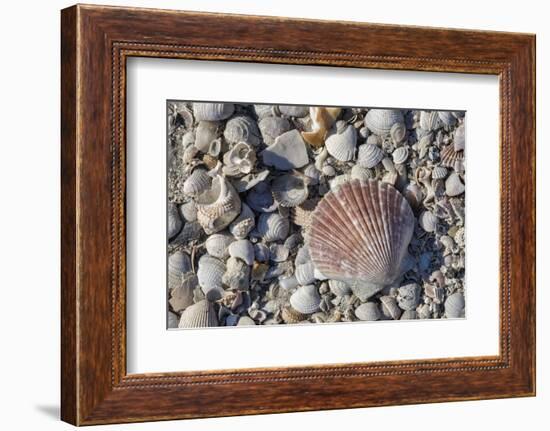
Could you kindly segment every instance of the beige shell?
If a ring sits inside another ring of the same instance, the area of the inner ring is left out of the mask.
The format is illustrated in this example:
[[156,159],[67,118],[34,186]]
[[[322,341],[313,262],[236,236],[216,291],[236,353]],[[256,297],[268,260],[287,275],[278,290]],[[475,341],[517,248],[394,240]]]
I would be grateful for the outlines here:
[[196,121],[220,121],[229,118],[233,114],[234,110],[234,104],[226,103],[210,103],[193,103],[193,111]]
[[279,203],[280,206],[285,207],[295,207],[303,203],[308,198],[308,186],[303,176],[297,175],[287,174],[278,177],[272,182],[271,187],[274,200]]
[[243,142],[253,146],[258,146],[261,140],[260,136],[260,132],[255,121],[250,118],[250,117],[242,115],[238,115],[227,121],[224,132],[224,137],[226,141],[232,144]]
[[206,254],[199,258],[197,274],[199,284],[203,292],[209,300],[218,300],[223,296],[222,278],[226,270],[224,262]]
[[345,162],[353,159],[355,155],[357,136],[356,130],[352,125],[344,124],[345,126],[337,127],[337,131],[327,136],[325,143],[328,153],[338,161]]
[[319,310],[321,299],[316,286],[311,284],[299,287],[290,297],[290,303],[293,309],[298,312],[302,314],[311,314]]
[[209,255],[215,257],[219,259],[225,259],[229,256],[228,247],[235,239],[225,231],[224,233],[217,233],[209,236],[205,243],[205,247]]
[[291,307],[284,307],[281,312],[281,316],[284,322],[288,324],[291,324],[298,323],[305,320],[307,316],[295,310]]
[[208,174],[206,170],[202,169],[195,169],[191,174],[185,181],[183,187],[183,192],[188,195],[193,196],[197,195],[205,191],[210,187],[212,182],[212,178]]
[[172,290],[180,286],[183,280],[183,276],[192,269],[190,257],[185,253],[181,251],[177,251],[168,257],[168,286],[170,290]]
[[381,319],[381,314],[379,308],[377,304],[373,302],[366,302],[357,307],[354,311],[355,316],[362,321],[375,321]]
[[255,226],[255,214],[246,203],[241,203],[241,212],[237,218],[231,222],[229,226],[229,230],[232,235],[236,238],[241,239],[245,238]]
[[178,327],[181,328],[190,328],[213,327],[218,326],[218,321],[216,313],[212,303],[206,300],[202,300],[193,305],[189,306],[182,314]]
[[365,125],[375,134],[380,136],[389,134],[393,125],[396,123],[404,123],[404,118],[402,113],[400,110],[384,109],[370,109],[365,117]]
[[452,294],[446,299],[444,304],[445,310],[445,316],[448,318],[459,318],[464,317],[465,302],[463,293],[457,292]]
[[403,146],[398,148],[393,151],[392,156],[393,162],[397,164],[401,164],[405,163],[408,158],[409,154],[409,150],[407,146]]
[[464,159],[464,151],[455,151],[454,145],[447,145],[440,151],[441,165],[447,167],[451,168],[455,168],[457,163],[461,163]]
[[364,285],[372,286],[374,290],[379,289],[396,281],[404,272],[408,254],[407,249],[413,234],[415,220],[412,210],[403,196],[393,187],[388,184],[373,180],[365,182],[355,180],[341,186],[337,192],[330,192],[321,200],[313,214],[312,226],[309,235],[309,249],[312,260],[318,270],[328,278],[345,281],[352,284],[359,281]]
[[357,159],[357,164],[362,167],[367,168],[373,168],[384,159],[385,155],[383,150],[379,147],[375,145],[366,143],[360,146],[359,147]]
[[237,192],[229,182],[223,177],[218,175],[213,181],[210,189],[199,195],[196,201],[197,211],[197,219],[200,224],[208,235],[220,231],[229,225],[239,214],[241,210],[241,202]]
[[453,139],[453,143],[455,151],[463,151],[465,148],[465,129],[464,125],[460,125],[455,131],[454,137]]

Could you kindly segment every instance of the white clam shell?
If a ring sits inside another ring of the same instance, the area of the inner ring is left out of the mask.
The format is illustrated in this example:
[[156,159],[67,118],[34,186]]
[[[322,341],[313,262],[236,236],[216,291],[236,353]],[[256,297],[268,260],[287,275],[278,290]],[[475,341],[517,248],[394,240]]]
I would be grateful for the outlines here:
[[315,285],[306,285],[300,287],[291,295],[290,299],[290,303],[293,309],[298,312],[304,314],[311,314],[319,310],[321,299],[319,295],[318,291]]
[[418,220],[420,225],[424,231],[429,232],[435,232],[436,229],[438,224],[438,219],[432,212],[428,211],[423,211],[420,215]]
[[224,165],[222,169],[223,173],[228,176],[238,176],[244,174],[249,174],[253,169],[256,162],[256,154],[254,149],[248,144],[244,142],[237,142],[230,150],[224,154],[223,159]]
[[230,117],[233,113],[235,108],[234,104],[226,103],[193,103],[193,111],[196,121],[219,121],[224,120]]
[[226,270],[222,278],[222,282],[232,290],[245,291],[249,289],[250,281],[250,267],[244,261],[239,258],[231,256],[226,263]]
[[331,134],[326,138],[325,143],[328,153],[338,161],[345,162],[353,159],[355,155],[357,138],[357,133],[355,128],[351,125],[345,125],[345,126],[337,128],[337,131]]
[[193,305],[190,306],[183,312],[178,325],[179,328],[190,328],[213,327],[218,326],[218,319],[212,303],[206,300],[202,300]]
[[241,212],[237,218],[230,223],[229,227],[229,231],[234,237],[239,239],[243,239],[251,232],[255,225],[255,215],[248,205],[242,202],[241,207]]
[[459,175],[454,171],[447,179],[445,182],[445,192],[448,196],[452,197],[457,196],[465,192],[465,186],[462,182]]
[[181,251],[177,251],[168,257],[168,286],[170,290],[174,289],[180,286],[183,280],[183,275],[192,270],[191,261],[188,255]]
[[265,243],[279,240],[283,240],[287,237],[289,230],[289,223],[288,218],[276,213],[263,213],[260,214],[256,228],[253,232],[257,236],[262,238]]
[[171,202],[168,202],[167,211],[168,215],[167,230],[168,238],[170,239],[177,235],[181,229],[183,224],[179,212],[177,205]]
[[291,127],[290,122],[286,118],[276,117],[267,117],[261,119],[258,124],[259,129],[263,139],[266,145],[270,145],[274,143],[275,139],[285,132],[289,131]]
[[229,245],[228,250],[230,256],[238,258],[245,262],[249,266],[253,264],[255,255],[253,246],[251,242],[245,239],[241,239],[233,242]]
[[222,278],[226,270],[225,265],[222,261],[205,253],[199,260],[198,265],[197,275],[200,287],[203,292],[209,300],[217,300],[221,298],[223,294],[223,287]]
[[339,296],[343,296],[350,295],[352,292],[350,286],[346,283],[340,280],[329,280],[328,283],[330,290],[334,295]]
[[389,134],[392,127],[395,123],[404,123],[404,118],[402,113],[400,110],[382,109],[370,109],[365,117],[365,124],[368,128],[371,131],[375,134],[380,136]]
[[394,123],[390,130],[390,136],[394,144],[398,144],[404,141],[406,137],[407,133],[406,125],[402,122],[396,122],[398,123]]
[[453,139],[453,143],[455,151],[463,151],[465,148],[465,129],[464,125],[460,125],[455,131],[454,137]]
[[276,138],[274,143],[268,147],[261,153],[263,162],[267,166],[272,166],[281,170],[289,170],[302,167],[308,164],[309,158],[307,153],[306,144],[298,130],[294,129],[284,133]]
[[288,174],[277,177],[272,183],[271,187],[274,200],[278,202],[281,207],[295,207],[303,203],[308,198],[308,187],[302,176]]
[[355,164],[351,169],[350,175],[352,180],[353,179],[364,181],[366,181],[371,178],[373,178],[373,176],[370,170],[361,166],[357,164]]
[[197,195],[205,191],[210,187],[212,182],[212,178],[208,174],[206,170],[198,168],[194,170],[191,174],[185,181],[183,187],[183,192],[188,195],[193,196]]
[[373,168],[384,159],[385,155],[382,149],[375,145],[367,143],[359,146],[358,154],[357,159],[357,164],[362,167],[367,168]]
[[393,186],[374,180],[363,182],[355,180],[341,186],[337,192],[330,192],[319,202],[313,214],[312,226],[309,235],[309,247],[311,258],[317,269],[329,278],[354,283],[358,281],[379,290],[397,280],[405,270],[408,254],[407,250],[414,231],[415,219],[412,210],[403,196]]
[[197,211],[197,219],[200,224],[208,235],[220,231],[226,227],[240,214],[241,208],[241,202],[237,193],[231,184],[223,176],[217,176],[212,182],[211,188],[198,196],[196,201]]
[[398,164],[402,164],[406,162],[408,158],[409,154],[409,149],[407,146],[403,146],[394,150],[392,154],[392,158],[394,163]]
[[358,306],[354,311],[355,316],[362,321],[375,321],[381,319],[381,314],[379,308],[377,304],[373,302],[367,302]]
[[456,292],[447,297],[444,304],[445,316],[448,318],[459,318],[464,317],[465,303],[464,296],[461,292]]
[[224,132],[224,136],[227,141],[232,144],[243,142],[253,146],[258,146],[261,140],[260,136],[260,132],[254,120],[247,116],[242,115],[238,115],[227,121]]
[[209,236],[205,243],[205,247],[207,252],[210,256],[215,257],[219,259],[226,259],[229,255],[228,246],[236,240],[230,235],[226,233],[217,233]]
[[307,285],[313,283],[315,280],[315,268],[312,262],[310,260],[309,262],[302,264],[296,266],[295,272],[295,276],[297,280],[300,285]]

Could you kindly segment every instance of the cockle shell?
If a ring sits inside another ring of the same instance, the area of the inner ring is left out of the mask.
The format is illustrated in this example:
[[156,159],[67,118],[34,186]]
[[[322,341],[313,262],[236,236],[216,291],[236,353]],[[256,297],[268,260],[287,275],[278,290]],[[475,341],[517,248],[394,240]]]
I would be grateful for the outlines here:
[[229,230],[232,235],[236,238],[242,239],[246,237],[250,231],[254,228],[255,224],[255,215],[248,205],[242,202],[241,207],[241,212],[237,218],[231,222],[229,226]]
[[340,280],[329,280],[328,283],[330,290],[334,295],[338,296],[342,296],[349,295],[352,293],[350,288],[348,284]]
[[440,179],[444,179],[447,175],[448,171],[446,167],[442,166],[436,166],[432,169],[432,173],[431,174],[433,179],[435,180]]
[[224,154],[223,159],[224,165],[222,169],[223,173],[228,176],[238,176],[244,174],[249,174],[253,169],[256,162],[256,154],[253,148],[248,143],[242,142],[237,142],[230,150]]
[[372,168],[382,161],[385,156],[383,150],[379,147],[375,145],[371,144],[364,144],[359,146],[358,154],[357,159],[357,164],[362,167],[367,168]]
[[294,129],[279,135],[273,144],[269,146],[261,153],[264,165],[271,166],[281,170],[289,170],[302,167],[308,164],[309,160],[305,143],[299,131]]
[[438,219],[432,212],[428,211],[423,211],[420,215],[418,220],[420,225],[424,231],[429,232],[433,232],[436,230],[438,223]]
[[365,125],[375,134],[380,136],[389,134],[392,127],[395,123],[404,123],[404,118],[402,113],[400,110],[382,109],[370,109],[365,117]]
[[256,228],[253,232],[254,236],[261,237],[265,243],[285,239],[289,231],[289,219],[275,212],[272,213],[263,213],[259,216]]
[[199,194],[210,188],[212,182],[212,178],[207,174],[206,170],[198,168],[194,170],[185,181],[183,187],[183,192],[187,195],[194,196]]
[[456,151],[453,145],[447,145],[440,151],[441,165],[446,167],[455,168],[456,164],[462,162],[464,159],[464,151]]
[[320,201],[312,216],[312,225],[309,235],[309,248],[312,260],[318,270],[327,277],[353,284],[359,282],[363,285],[370,286],[375,291],[395,282],[404,272],[408,254],[407,249],[413,234],[415,223],[413,212],[405,199],[394,187],[376,180],[364,182],[355,180],[341,186],[337,192],[330,192]]
[[276,138],[291,128],[290,122],[286,118],[276,117],[267,117],[261,119],[258,124],[259,129],[263,139],[266,145],[270,145],[273,144]]
[[196,129],[195,136],[194,147],[203,153],[207,153],[210,148],[212,142],[218,138],[219,134],[219,122],[201,121]]
[[393,125],[390,130],[390,136],[394,144],[398,144],[404,141],[407,133],[406,125],[402,122],[398,122],[394,124]]
[[183,224],[181,219],[177,205],[171,202],[168,202],[167,212],[168,214],[168,225],[167,230],[168,238],[170,239],[177,235],[181,229]]
[[249,289],[250,277],[250,267],[241,259],[231,256],[226,263],[226,270],[222,277],[222,282],[232,290],[245,291]]
[[198,280],[195,274],[191,272],[187,272],[182,278],[182,282],[180,286],[174,289],[170,293],[170,298],[169,303],[173,310],[177,312],[181,311],[193,304],[194,289],[198,286]]
[[170,290],[172,290],[180,286],[183,280],[183,276],[192,269],[190,257],[185,253],[181,251],[177,251],[168,257],[168,286]]
[[283,175],[277,178],[272,182],[271,187],[274,200],[278,202],[281,207],[295,207],[303,203],[308,198],[308,187],[303,176],[287,174],[289,175]]
[[464,125],[460,125],[455,131],[454,137],[453,139],[453,143],[455,151],[463,151],[465,148],[465,129]]
[[279,112],[283,115],[291,117],[297,117],[299,118],[304,117],[308,114],[309,110],[308,106],[286,105],[278,105]]
[[209,255],[221,259],[226,259],[229,255],[228,246],[236,240],[233,237],[225,232],[226,233],[217,233],[209,236],[205,243],[205,247]]
[[459,175],[454,171],[447,179],[445,182],[445,192],[448,196],[452,197],[457,196],[465,192],[465,187],[461,180]]
[[442,125],[439,115],[438,111],[421,111],[420,116],[420,126],[423,130],[428,131],[433,131],[439,129]]
[[227,141],[232,144],[243,142],[252,146],[258,146],[261,140],[261,135],[255,121],[250,118],[250,117],[242,115],[238,115],[227,121],[224,132],[224,136]]
[[300,285],[307,285],[313,283],[315,280],[315,273],[314,275],[315,268],[312,262],[310,261],[296,266],[295,272],[295,276],[297,280]]
[[290,303],[293,309],[298,312],[304,314],[311,314],[319,310],[321,298],[315,285],[306,285],[298,288],[290,297]]
[[205,253],[199,260],[197,274],[199,284],[203,292],[209,300],[219,300],[223,295],[222,278],[226,270],[225,264],[220,260]]
[[446,299],[444,304],[445,312],[445,316],[448,318],[457,318],[464,317],[465,303],[464,296],[461,292],[457,292],[452,294]]
[[318,148],[324,144],[327,132],[335,122],[341,111],[341,108],[321,107],[310,107],[309,109],[312,131],[302,132],[302,136],[307,143],[314,148]]
[[213,327],[218,326],[218,319],[213,304],[206,300],[202,300],[193,305],[189,306],[182,314],[178,327],[181,328],[190,328]]
[[254,248],[251,242],[245,239],[241,239],[233,242],[229,245],[228,250],[230,256],[233,257],[238,258],[245,262],[249,266],[253,264],[254,260]]
[[357,307],[354,311],[355,316],[362,321],[375,321],[380,319],[381,315],[379,308],[377,304],[373,302],[366,302]]
[[193,103],[193,111],[196,121],[219,121],[224,120],[230,117],[233,113],[235,108],[234,104],[226,103]]
[[218,175],[212,182],[211,188],[198,196],[196,201],[197,207],[197,219],[205,231],[207,235],[220,231],[229,225],[239,214],[241,210],[241,202],[238,194],[230,183],[223,177]]
[[351,169],[350,175],[351,179],[355,179],[363,181],[367,181],[369,179],[373,178],[374,176],[370,170],[361,166],[357,164],[355,164]]
[[325,141],[326,147],[330,155],[339,161],[344,162],[354,159],[356,149],[357,135],[356,129],[352,125],[346,124],[344,126],[340,127],[333,133],[328,135]]
[[392,156],[393,162],[397,164],[401,164],[405,163],[408,158],[409,154],[409,150],[407,146],[403,146],[398,148],[393,151]]

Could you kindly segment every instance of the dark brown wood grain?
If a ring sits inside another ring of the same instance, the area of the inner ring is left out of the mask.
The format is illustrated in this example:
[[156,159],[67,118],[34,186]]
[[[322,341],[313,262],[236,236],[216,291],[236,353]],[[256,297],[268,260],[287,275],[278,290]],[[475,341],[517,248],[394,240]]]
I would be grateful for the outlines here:
[[[328,409],[535,395],[535,40],[534,35],[290,19],[92,6],[75,6],[62,11],[62,398],[62,420],[79,425],[104,423]],[[501,140],[500,355],[493,357],[444,358],[429,360],[279,368],[127,375],[125,341],[125,153],[126,58],[133,56],[334,66],[491,74],[500,76]]]

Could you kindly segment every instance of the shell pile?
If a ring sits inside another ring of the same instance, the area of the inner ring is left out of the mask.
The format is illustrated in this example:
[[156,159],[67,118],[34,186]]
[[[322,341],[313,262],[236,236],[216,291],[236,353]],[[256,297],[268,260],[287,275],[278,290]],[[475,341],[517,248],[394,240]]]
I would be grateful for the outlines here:
[[168,326],[174,328],[448,318],[462,318],[465,314],[465,112],[420,110],[216,103],[170,102],[168,112],[168,181],[167,224],[168,257]]

